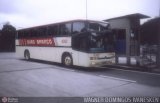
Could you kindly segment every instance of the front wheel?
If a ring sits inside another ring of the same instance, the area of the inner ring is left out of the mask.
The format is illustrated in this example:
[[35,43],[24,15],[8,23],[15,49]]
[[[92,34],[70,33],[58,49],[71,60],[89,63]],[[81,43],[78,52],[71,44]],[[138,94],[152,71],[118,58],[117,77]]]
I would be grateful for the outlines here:
[[62,59],[62,63],[66,66],[72,66],[73,65],[73,61],[71,55],[67,54],[68,55],[64,55]]

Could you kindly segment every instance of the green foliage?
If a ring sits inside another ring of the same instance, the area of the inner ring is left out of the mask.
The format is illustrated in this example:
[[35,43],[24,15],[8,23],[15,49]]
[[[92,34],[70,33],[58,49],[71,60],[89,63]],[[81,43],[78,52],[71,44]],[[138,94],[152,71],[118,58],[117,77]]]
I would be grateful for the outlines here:
[[141,43],[144,44],[149,44],[153,45],[158,44],[158,35],[160,35],[159,32],[160,27],[159,29],[160,19],[160,17],[158,17],[153,19],[152,19],[145,23],[141,26]]
[[0,37],[0,51],[15,51],[15,40],[16,30],[14,26],[13,28],[13,26],[9,24],[5,24],[2,29],[0,33],[1,34]]

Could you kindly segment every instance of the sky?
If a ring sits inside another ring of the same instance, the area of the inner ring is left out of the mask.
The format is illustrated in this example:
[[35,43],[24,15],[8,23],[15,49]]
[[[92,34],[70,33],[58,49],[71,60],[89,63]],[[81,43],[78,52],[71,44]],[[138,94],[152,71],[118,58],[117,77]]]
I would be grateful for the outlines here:
[[[141,13],[149,16],[152,18],[156,17],[160,15],[160,0],[0,0],[0,28],[7,22],[16,27],[17,29],[22,28],[30,27],[40,25],[58,22],[76,19],[86,19],[86,10],[87,12],[87,19],[98,20],[102,20],[120,16],[136,13]],[[87,10],[86,7],[86,3],[87,5]]]

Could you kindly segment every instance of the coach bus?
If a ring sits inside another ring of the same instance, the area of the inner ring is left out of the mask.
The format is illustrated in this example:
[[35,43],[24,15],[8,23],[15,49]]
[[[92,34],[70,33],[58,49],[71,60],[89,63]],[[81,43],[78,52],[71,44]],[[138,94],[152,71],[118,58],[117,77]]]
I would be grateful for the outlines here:
[[107,22],[90,20],[71,20],[73,21],[69,21],[63,22],[50,24],[39,26],[33,27],[17,30],[16,47],[16,52],[19,56],[19,57],[23,58],[27,60],[34,59],[36,59],[61,63],[67,66],[71,66],[73,65],[87,67],[95,67],[109,64],[113,64],[115,63],[114,40],[114,36],[112,32],[109,28],[109,24]]

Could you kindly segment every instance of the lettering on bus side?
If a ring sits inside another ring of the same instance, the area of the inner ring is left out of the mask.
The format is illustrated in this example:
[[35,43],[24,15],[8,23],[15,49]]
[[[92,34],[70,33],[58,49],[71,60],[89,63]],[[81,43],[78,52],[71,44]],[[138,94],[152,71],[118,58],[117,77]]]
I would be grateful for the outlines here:
[[37,39],[20,39],[19,41],[19,45],[24,46],[55,46],[54,40],[51,38],[41,38]]
[[66,39],[62,39],[61,43],[62,42],[63,43],[67,43],[69,41]]
[[27,40],[27,45],[35,45],[36,44],[35,40]]
[[19,41],[19,45],[23,46],[27,44],[27,40],[25,39],[20,39]]
[[54,42],[50,39],[43,39],[35,41],[37,42],[37,45],[52,45],[53,43]]

